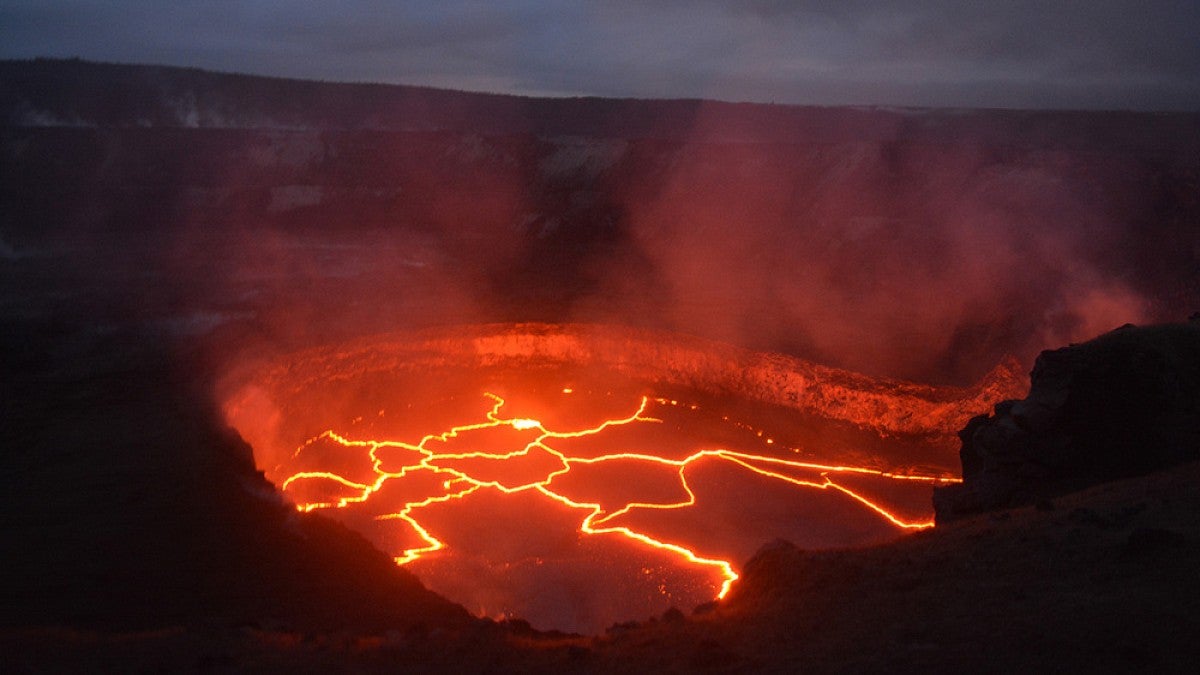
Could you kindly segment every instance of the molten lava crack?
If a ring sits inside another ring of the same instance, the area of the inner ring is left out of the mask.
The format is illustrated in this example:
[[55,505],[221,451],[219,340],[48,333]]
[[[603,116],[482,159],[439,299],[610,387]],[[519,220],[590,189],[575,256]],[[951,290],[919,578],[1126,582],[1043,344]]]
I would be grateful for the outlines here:
[[231,370],[225,415],[254,448],[256,463],[301,511],[322,511],[361,533],[437,592],[484,616],[519,616],[540,627],[597,632],[611,623],[697,605],[725,594],[737,577],[737,564],[750,558],[763,543],[780,537],[810,549],[866,545],[932,525],[931,487],[954,480],[956,429],[996,401],[1020,394],[1021,380],[1004,364],[973,388],[936,387],[867,377],[776,355],[765,355],[673,334],[614,326],[517,324],[455,327],[407,335],[384,335],[295,353],[273,364]]
[[[586,512],[578,522],[578,532],[587,535],[616,535],[678,556],[689,564],[716,569],[721,580],[717,597],[723,597],[737,577],[731,560],[701,554],[703,544],[672,542],[630,526],[617,524],[621,518],[639,511],[688,509],[697,506],[697,494],[689,483],[688,472],[701,461],[719,460],[795,489],[831,490],[847,497],[897,528],[914,529],[933,527],[932,519],[909,519],[840,482],[839,475],[868,475],[896,481],[939,483],[956,481],[954,477],[927,475],[897,475],[862,467],[825,465],[720,449],[703,449],[681,459],[631,452],[615,452],[593,456],[573,456],[556,449],[559,440],[601,435],[613,427],[660,422],[645,413],[652,401],[646,396],[628,416],[606,420],[594,427],[567,431],[550,429],[537,419],[502,416],[505,399],[488,392],[492,404],[481,421],[455,426],[442,433],[427,435],[415,443],[392,440],[352,440],[329,430],[297,449],[293,457],[299,459],[311,448],[329,440],[345,451],[357,451],[370,460],[374,481],[355,480],[334,471],[299,471],[284,480],[281,487],[294,498],[300,511],[339,508],[371,501],[393,482],[420,474],[436,476],[442,489],[434,494],[418,492],[396,509],[373,516],[377,520],[400,520],[406,522],[423,542],[394,555],[398,565],[411,562],[446,546],[421,519],[421,511],[433,505],[466,498],[479,490],[489,489],[508,494],[533,491],[565,507]],[[669,470],[675,475],[677,490],[660,490],[661,495],[613,501],[610,490],[594,489],[605,482],[574,483],[569,480],[573,472],[611,465],[626,469]],[[677,405],[676,401],[657,399],[658,405]]]

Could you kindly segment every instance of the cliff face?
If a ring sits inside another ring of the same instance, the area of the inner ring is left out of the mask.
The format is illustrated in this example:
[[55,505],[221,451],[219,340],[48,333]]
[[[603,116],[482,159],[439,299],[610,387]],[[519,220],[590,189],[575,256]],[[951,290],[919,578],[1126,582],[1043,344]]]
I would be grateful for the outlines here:
[[304,82],[161,68],[40,61],[0,63],[0,259],[37,274],[54,265],[93,270],[110,287],[127,280],[141,312],[157,312],[129,270],[150,268],[173,283],[155,288],[162,312],[199,305],[207,314],[256,315],[264,325],[293,321],[311,328],[326,316],[359,326],[349,334],[490,321],[607,322],[667,329],[868,373],[921,381],[971,383],[1010,353],[1026,362],[1045,347],[1092,336],[1124,322],[1160,320],[1191,311],[1199,294],[1200,118],[1195,115],[790,107],[682,101],[541,100],[400,87]]
[[1030,503],[1103,482],[1138,475],[1200,458],[1200,320],[1195,318],[1187,324],[1121,328],[1086,343],[1042,353],[1032,371],[1030,395],[1022,400],[1009,400],[996,405],[993,415],[976,417],[960,432],[963,484],[935,490],[934,504],[939,522],[974,513]]

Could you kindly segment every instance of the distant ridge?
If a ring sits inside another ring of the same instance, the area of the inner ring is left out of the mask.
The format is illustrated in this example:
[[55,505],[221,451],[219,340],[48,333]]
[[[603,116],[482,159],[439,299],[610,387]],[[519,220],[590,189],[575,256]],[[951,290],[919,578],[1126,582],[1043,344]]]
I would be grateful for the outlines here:
[[213,72],[183,67],[97,63],[75,59],[44,59],[0,61],[0,119],[5,126],[37,126],[443,131],[496,135],[574,136],[608,138],[793,143],[906,140],[1011,144],[1013,138],[1038,147],[1094,147],[1096,137],[1106,138],[1111,146],[1140,151],[1177,150],[1181,139],[1200,151],[1200,113],[1155,113],[932,109],[873,107],[815,107],[719,102],[690,99],[662,100],[583,98],[537,98],[456,91],[404,85],[329,82]]

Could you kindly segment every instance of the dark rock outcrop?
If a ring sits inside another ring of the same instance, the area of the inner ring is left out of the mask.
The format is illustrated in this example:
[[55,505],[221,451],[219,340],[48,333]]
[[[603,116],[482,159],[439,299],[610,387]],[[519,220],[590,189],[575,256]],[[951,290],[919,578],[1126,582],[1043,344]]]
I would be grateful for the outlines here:
[[960,431],[963,484],[935,490],[934,505],[939,523],[973,513],[1028,504],[1105,481],[1134,476],[1200,458],[1200,317],[1194,316],[1188,323],[1148,327],[1125,326],[1088,342],[1040,354],[1031,375],[1031,390],[1027,399],[998,403],[992,415],[975,417]]

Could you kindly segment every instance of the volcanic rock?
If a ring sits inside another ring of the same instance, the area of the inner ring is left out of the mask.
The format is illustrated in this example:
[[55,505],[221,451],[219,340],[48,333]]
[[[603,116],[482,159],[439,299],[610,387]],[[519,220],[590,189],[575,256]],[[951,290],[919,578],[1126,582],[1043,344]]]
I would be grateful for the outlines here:
[[1031,375],[1031,389],[1028,398],[997,403],[993,414],[973,418],[959,434],[962,441],[960,454],[964,483],[934,491],[935,515],[940,522],[975,513],[1033,503],[1099,483],[1138,475],[1200,458],[1200,321],[1195,316],[1188,323],[1146,327],[1124,326],[1091,341],[1040,354]]

